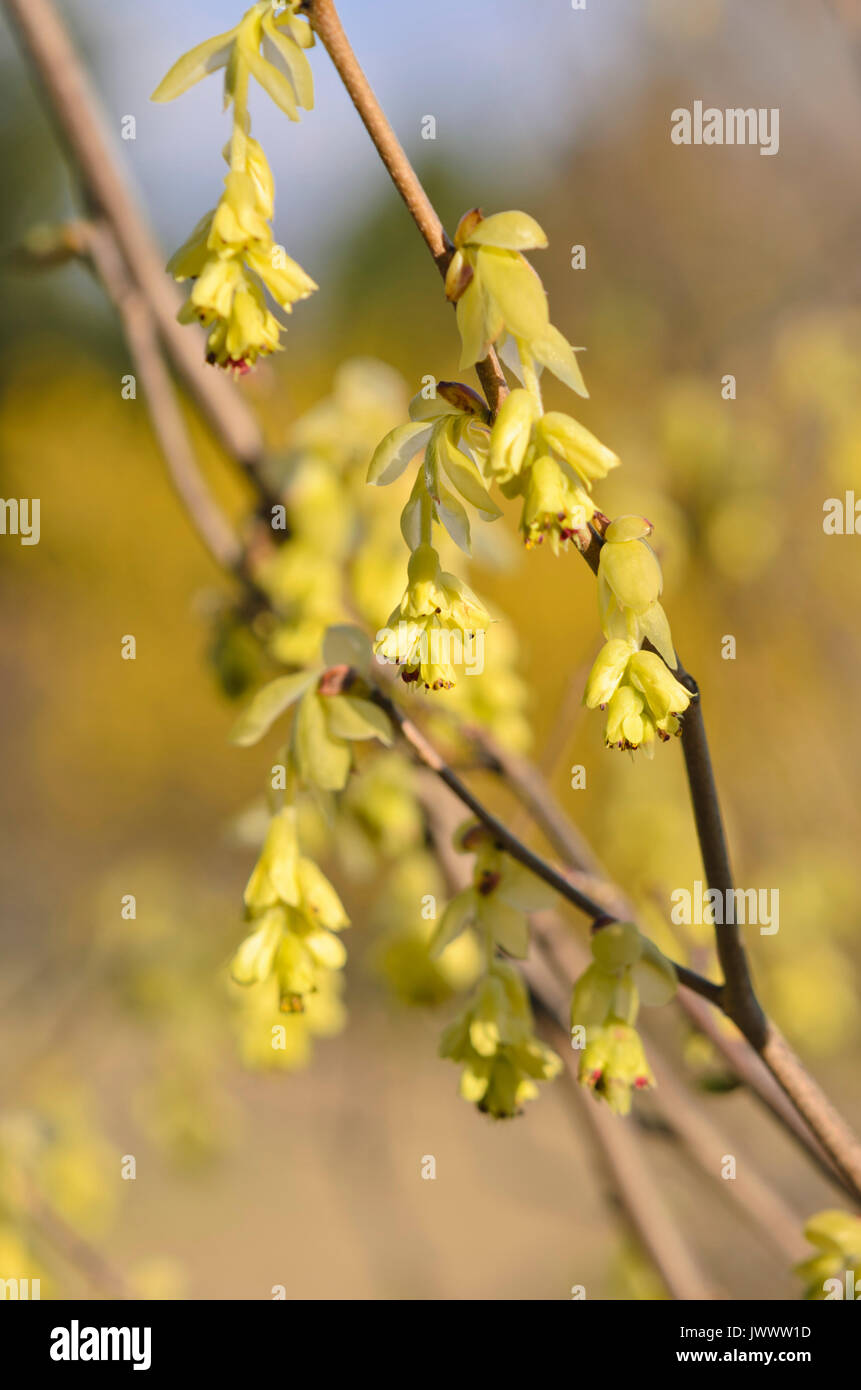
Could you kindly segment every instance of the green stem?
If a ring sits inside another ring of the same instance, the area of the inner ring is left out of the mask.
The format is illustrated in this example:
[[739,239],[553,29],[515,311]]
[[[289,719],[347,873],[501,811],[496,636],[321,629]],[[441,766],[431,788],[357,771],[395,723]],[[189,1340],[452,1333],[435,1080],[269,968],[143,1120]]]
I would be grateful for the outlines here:
[[232,172],[244,172],[247,164],[247,145],[249,124],[248,113],[248,100],[249,72],[247,66],[240,58],[236,58],[236,74],[233,92],[234,117],[230,148],[230,167]]

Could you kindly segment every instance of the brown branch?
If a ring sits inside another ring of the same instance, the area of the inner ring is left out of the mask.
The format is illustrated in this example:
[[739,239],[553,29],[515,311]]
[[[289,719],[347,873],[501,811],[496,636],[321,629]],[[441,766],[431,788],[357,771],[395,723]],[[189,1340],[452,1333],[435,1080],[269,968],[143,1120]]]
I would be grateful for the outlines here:
[[[349,41],[332,0],[305,0],[301,6],[330,57],[395,187],[403,199],[443,278],[453,255],[453,246],[436,211],[409,160],[363,71]],[[488,356],[475,367],[492,414],[496,411],[508,392],[507,382],[495,350],[491,347]]]
[[[418,727],[380,687],[371,685],[370,698],[389,716],[422,765],[432,771],[477,818],[490,832],[498,846],[554,890],[564,899],[593,919],[604,924],[616,919],[607,913],[603,905],[585,893],[568,878],[527,846],[490,812],[450,767]],[[718,1002],[719,986],[681,965],[675,965],[680,981],[688,987],[713,1002]],[[340,677],[346,689],[356,677],[354,673],[345,669]]]
[[756,997],[745,951],[735,916],[734,883],[703,717],[701,699],[698,693],[683,717],[682,746],[692,805],[705,873],[709,888],[718,890],[725,905],[723,924],[715,928],[716,949],[724,977],[722,1007],[740,1028],[754,1048],[761,1053],[767,1036],[767,1025],[764,1013]]

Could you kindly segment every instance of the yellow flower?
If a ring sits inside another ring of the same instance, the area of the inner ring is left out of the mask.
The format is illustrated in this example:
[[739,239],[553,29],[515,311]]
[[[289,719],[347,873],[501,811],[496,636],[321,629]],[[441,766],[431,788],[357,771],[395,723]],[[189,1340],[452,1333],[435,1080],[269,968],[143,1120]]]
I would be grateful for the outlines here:
[[856,1300],[861,1292],[861,1219],[838,1209],[820,1211],[807,1222],[804,1233],[807,1240],[817,1248],[818,1253],[797,1266],[795,1271],[805,1282],[805,1299],[823,1301],[829,1298],[847,1298]]
[[527,548],[541,544],[547,535],[554,554],[558,554],[560,549],[567,549],[571,540],[581,551],[588,546],[590,538],[589,523],[596,509],[588,494],[581,486],[572,482],[568,474],[548,453],[535,459],[525,478],[525,497],[520,525]]
[[653,529],[650,521],[638,516],[625,516],[615,520],[607,527],[599,558],[598,579],[598,600],[602,629],[606,637],[627,639],[639,646],[647,638],[672,668],[677,664],[669,623],[659,600],[663,583],[660,563],[646,539]]
[[286,808],[272,818],[260,857],[245,889],[245,902],[254,930],[243,940],[232,961],[231,974],[237,984],[252,985],[277,977],[282,1011],[302,1011],[306,997],[320,989],[321,973],[342,968],[347,955],[337,933],[350,924],[338,894],[314,862],[300,853],[296,831],[296,816],[293,808]]
[[656,738],[665,741],[680,731],[681,726],[676,716],[689,707],[690,695],[656,653],[638,650],[635,641],[611,637],[598,655],[587,680],[583,703],[589,708],[607,708],[605,739],[608,746],[631,750],[642,748],[649,757],[653,755]]
[[462,1064],[460,1095],[494,1118],[510,1118],[517,1114],[525,1101],[537,1097],[537,1081],[553,1079],[562,1069],[561,1059],[534,1035],[532,1014],[526,989],[517,971],[503,961],[495,961],[479,985],[468,1007],[444,1032],[440,1044],[440,1055]]
[[274,183],[263,150],[250,136],[247,97],[249,76],[253,76],[292,119],[298,119],[298,105],[309,107],[313,100],[311,75],[303,49],[314,40],[308,25],[297,17],[293,2],[276,17],[271,0],[254,5],[235,29],[199,45],[176,63],[153,95],[155,101],[169,101],[209,73],[225,67],[225,96],[234,113],[233,136],[224,153],[230,167],[219,206],[200,220],[188,241],[171,258],[167,267],[177,280],[195,279],[195,284],[178,317],[183,324],[197,320],[209,329],[206,360],[239,373],[248,370],[260,356],[279,350],[281,325],[267,307],[264,289],[284,311],[311,293],[317,285],[274,241],[270,223],[274,208]]
[[273,975],[263,982],[237,991],[235,1023],[238,1049],[243,1066],[255,1070],[297,1070],[309,1062],[314,1038],[332,1036],[343,1030],[346,1020],[346,1012],[341,998],[342,984],[340,975],[322,971],[317,977],[318,989],[305,1000],[303,1011],[285,1014],[279,1007],[278,982]]
[[374,649],[379,660],[401,666],[401,678],[408,683],[420,680],[428,689],[450,688],[456,683],[455,667],[464,659],[464,637],[472,640],[489,626],[490,617],[483,605],[457,577],[441,570],[438,554],[430,544],[422,543],[414,550],[409,562],[407,588],[400,603],[390,615],[386,626],[377,636]]
[[532,446],[534,425],[539,415],[538,407],[529,391],[517,387],[509,393],[498,412],[491,434],[488,468],[492,476],[501,484],[506,483],[520,474]]
[[605,1026],[593,1030],[580,1058],[579,1081],[606,1101],[615,1113],[626,1116],[630,1111],[633,1090],[644,1090],[654,1086],[655,1080],[636,1029],[621,1020],[611,1018]]
[[581,424],[570,416],[561,412],[546,412],[537,423],[536,431],[540,445],[571,468],[585,487],[590,488],[594,480],[604,478],[610,470],[618,466],[620,459]]
[[548,369],[579,394],[587,395],[574,350],[550,323],[546,295],[538,275],[521,252],[546,247],[548,238],[535,220],[523,212],[512,211],[485,217],[475,208],[461,219],[454,237],[455,251],[446,276],[446,296],[456,304],[457,320],[462,342],[461,369],[486,358],[489,348],[506,333],[514,338],[520,350]]

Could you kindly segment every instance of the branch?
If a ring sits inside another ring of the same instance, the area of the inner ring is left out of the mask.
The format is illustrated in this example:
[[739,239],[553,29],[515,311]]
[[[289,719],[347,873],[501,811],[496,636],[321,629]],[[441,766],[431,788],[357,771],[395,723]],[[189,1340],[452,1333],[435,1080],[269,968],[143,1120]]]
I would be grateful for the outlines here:
[[148,301],[131,279],[116,241],[109,228],[105,224],[77,223],[70,230],[76,237],[79,255],[90,260],[109,300],[116,309],[144,393],[156,436],[178,496],[211,556],[221,568],[251,584],[245,551],[200,474],[173,385],[161,354],[155,320]]
[[[330,57],[395,187],[403,199],[443,278],[451,260],[454,248],[437,213],[385,114],[356,57],[332,0],[305,0],[301,7]],[[506,379],[495,350],[491,347],[488,356],[475,367],[492,414],[496,412],[508,392]]]
[[[861,1201],[861,1145],[801,1064],[767,1022],[753,989],[746,954],[735,920],[717,931],[717,950],[725,975],[724,985],[716,987],[695,977],[684,982],[716,1003],[736,1022],[815,1133],[857,1200]],[[326,48],[399,192],[405,201],[439,269],[444,272],[450,252],[441,223],[384,114],[347,39],[332,0],[306,0],[302,6]],[[681,736],[696,826],[709,887],[725,893],[733,884],[696,682],[679,663],[674,674],[695,696],[683,718]],[[595,528],[590,526],[590,542],[583,555],[592,570],[597,571],[602,540]],[[479,366],[479,375],[484,385],[483,369],[497,360],[492,356]],[[499,399],[488,392],[487,399],[492,415]]]
[[[552,888],[564,899],[602,925],[618,919],[607,913],[602,904],[585,893],[551,865],[527,846],[485,807],[447,763],[413,722],[380,687],[372,685],[370,698],[388,715],[421,763],[438,777],[490,832],[498,846]],[[675,965],[680,982],[712,1002],[717,1002],[721,987],[683,966]],[[346,689],[355,673],[344,671],[343,682]]]

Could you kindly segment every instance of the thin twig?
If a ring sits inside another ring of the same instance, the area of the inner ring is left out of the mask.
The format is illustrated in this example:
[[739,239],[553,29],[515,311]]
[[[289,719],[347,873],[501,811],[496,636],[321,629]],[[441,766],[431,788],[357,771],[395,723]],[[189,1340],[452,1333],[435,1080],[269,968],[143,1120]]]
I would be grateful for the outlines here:
[[208,551],[221,568],[250,581],[244,549],[201,476],[173,385],[161,354],[155,322],[147,299],[132,281],[112,232],[105,224],[77,223],[74,229],[78,237],[80,254],[90,259],[109,300],[116,308],[133,361],[136,375],[143,389],[156,435],[176,491]]
[[[451,260],[454,248],[437,213],[385,114],[356,57],[332,0],[306,0],[302,7],[328,53],[395,187],[403,199],[443,278]],[[492,415],[496,412],[508,392],[507,382],[495,350],[491,348],[487,357],[475,366]]]
[[[569,879],[526,845],[492,814],[449,766],[423,733],[381,687],[371,685],[370,697],[390,718],[421,763],[438,777],[490,832],[495,842],[513,858],[546,883],[562,897],[597,922],[604,924],[614,920],[602,904],[585,893]],[[718,1002],[719,986],[681,965],[675,965],[680,981],[712,1002]],[[346,688],[355,678],[355,673],[345,671],[342,679]]]

